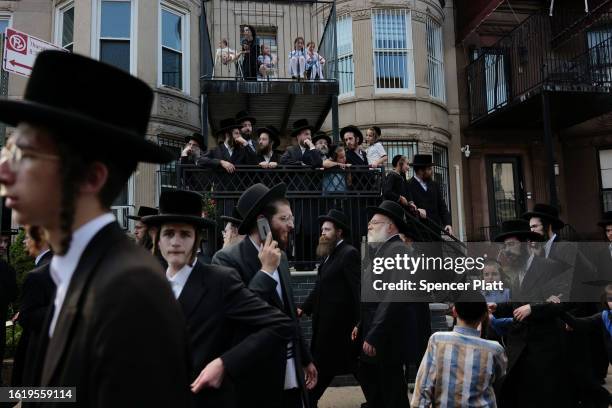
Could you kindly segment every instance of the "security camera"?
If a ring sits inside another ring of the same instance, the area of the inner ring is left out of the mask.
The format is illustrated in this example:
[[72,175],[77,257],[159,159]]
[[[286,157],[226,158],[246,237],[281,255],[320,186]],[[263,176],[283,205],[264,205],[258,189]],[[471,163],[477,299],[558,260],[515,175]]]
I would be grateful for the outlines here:
[[463,152],[466,158],[469,158],[471,153],[469,145],[465,145],[467,146],[461,147],[461,152]]

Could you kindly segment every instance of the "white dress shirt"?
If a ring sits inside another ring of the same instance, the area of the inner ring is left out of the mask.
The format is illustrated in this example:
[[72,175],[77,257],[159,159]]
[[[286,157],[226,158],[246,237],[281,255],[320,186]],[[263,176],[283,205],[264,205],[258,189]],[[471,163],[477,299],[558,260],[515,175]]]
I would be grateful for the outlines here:
[[227,143],[224,142],[224,144],[227,149],[229,153],[230,157],[232,156],[233,152],[234,149],[230,147]]
[[426,192],[428,189],[427,184],[417,176],[415,174],[414,177],[419,183]]
[[170,284],[176,299],[178,299],[191,273],[193,269],[193,265],[185,264],[173,277],[170,273],[170,269],[169,266],[166,272],[166,276]]
[[553,242],[557,236],[556,234],[553,234],[552,238],[550,240],[549,239],[545,245],[544,250],[545,248],[545,257],[548,258]]
[[115,216],[111,213],[106,213],[89,221],[73,232],[71,244],[68,252],[64,255],[54,255],[50,264],[50,271],[51,277],[56,285],[56,291],[54,303],[54,311],[51,323],[49,329],[49,336],[52,337],[68,289],[73,275],[77,267],[83,253],[88,244],[99,231],[109,224],[115,221]]
[[39,254],[35,259],[35,266],[38,266],[40,261],[44,255],[46,255],[49,251],[50,253],[50,249],[47,249]]
[[[286,363],[284,390],[294,389],[299,387],[296,372],[296,364],[293,350],[294,346],[293,342],[289,342],[287,346],[288,356]],[[264,272],[276,282],[276,291],[284,305],[282,288],[278,268],[271,273],[271,274],[267,271]],[[257,250],[261,253],[261,247],[256,244],[250,236],[248,237]]]
[[268,163],[270,162],[273,154],[273,153],[272,149],[268,154],[262,156],[265,162]]

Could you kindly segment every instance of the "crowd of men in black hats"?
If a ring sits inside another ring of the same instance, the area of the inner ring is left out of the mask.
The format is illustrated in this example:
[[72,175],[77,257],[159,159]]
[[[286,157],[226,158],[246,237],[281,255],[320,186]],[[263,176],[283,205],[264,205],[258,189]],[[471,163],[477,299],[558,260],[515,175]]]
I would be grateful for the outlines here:
[[[314,407],[336,375],[355,374],[370,408],[408,407],[407,368],[421,364],[412,406],[454,406],[455,378],[477,378],[480,387],[459,386],[465,402],[491,396],[498,373],[472,351],[466,353],[476,362],[465,371],[456,364],[440,370],[445,378],[435,378],[436,368],[452,360],[452,350],[436,357],[427,302],[361,301],[361,272],[371,276],[373,258],[408,254],[419,237],[410,218],[425,215],[449,232],[450,218],[431,176],[431,157],[414,157],[415,179],[385,190],[385,201],[368,209],[368,243],[375,244],[363,260],[350,238],[354,217],[336,208],[318,217],[319,237],[316,254],[319,259],[316,286],[302,305],[295,304],[286,250],[297,221],[282,183],[271,187],[258,183],[244,190],[231,215],[224,216],[226,245],[208,260],[200,247],[204,231],[215,227],[215,221],[202,217],[202,196],[182,189],[162,192],[158,208],[141,208],[135,217],[137,244],[126,237],[109,209],[139,162],[167,163],[175,159],[169,152],[145,139],[153,95],[148,85],[118,69],[76,54],[46,50],[38,56],[23,101],[0,99],[0,119],[15,128],[0,156],[0,187],[18,225],[27,225],[37,268],[28,275],[17,320],[27,331],[12,382],[14,386],[76,387],[76,406],[251,407]],[[601,313],[591,304],[562,303],[560,297],[582,286],[570,269],[584,268],[585,260],[576,248],[559,243],[558,230],[563,224],[553,206],[539,205],[522,220],[506,222],[495,240],[506,245],[506,257],[520,263],[521,269],[512,285],[513,296],[532,300],[490,304],[493,319],[513,318],[504,335],[509,364],[502,388],[494,391],[502,407],[600,406],[603,396],[599,382],[604,372],[601,346],[610,348],[612,288]],[[224,127],[224,144],[195,160],[230,170],[233,157],[254,155],[253,147],[229,121]],[[612,281],[612,214],[608,213],[601,224],[611,245],[597,255],[598,268],[579,278],[604,285]],[[318,161],[309,133],[313,129],[304,121],[293,131],[301,144],[286,151],[279,161]],[[468,344],[488,315],[484,301],[479,315],[458,307],[458,318],[474,327],[455,332]],[[350,160],[363,162],[367,159],[353,148],[361,132],[355,128],[344,128],[343,134]],[[298,320],[305,314],[313,317],[313,337],[308,346]],[[0,312],[15,296],[13,288],[0,280]],[[541,242],[536,255],[524,252],[514,242]],[[568,274],[565,282],[552,275],[562,261]],[[188,141],[182,161],[196,154],[196,145]],[[399,156],[394,164],[400,176],[407,160]],[[47,403],[25,402],[22,406],[60,406],[58,401]],[[8,274],[0,261],[0,279]],[[389,175],[389,184],[398,182],[396,175]],[[96,103],[82,103],[96,94]],[[577,363],[569,367],[567,356]],[[116,99],[119,88],[125,97]]]

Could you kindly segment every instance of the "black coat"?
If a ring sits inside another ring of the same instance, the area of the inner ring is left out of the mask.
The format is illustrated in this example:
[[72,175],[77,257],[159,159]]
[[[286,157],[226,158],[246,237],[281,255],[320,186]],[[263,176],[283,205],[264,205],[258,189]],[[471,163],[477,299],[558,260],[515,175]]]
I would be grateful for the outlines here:
[[[376,348],[376,358],[371,358],[362,354],[360,358],[365,361],[374,362],[384,366],[391,366],[403,363],[419,363],[426,349],[431,330],[429,307],[427,303],[419,302],[403,302],[384,301],[380,302],[362,302],[360,313],[359,336],[362,343],[363,339]],[[374,257],[393,257],[410,252],[407,247],[398,236],[395,236],[379,247]],[[368,277],[372,277],[372,265],[370,260],[365,273],[364,284],[368,284]]]
[[[3,325],[7,318],[8,308],[9,304],[15,300],[17,296],[17,287],[15,270],[4,260],[0,259],[0,321]],[[2,366],[2,361],[4,357],[5,347],[5,336],[6,332],[3,326],[0,331],[0,369]],[[0,378],[0,385],[2,382]]]
[[[275,308],[269,305],[247,289],[235,270],[220,266],[204,265],[197,261],[178,299],[186,318],[190,336],[192,371],[191,379],[195,380],[205,366],[217,357],[221,357],[225,368],[225,379],[219,390],[205,389],[196,396],[196,407],[236,407],[236,394],[232,379],[241,376],[257,376],[261,367],[292,337],[293,327],[291,320]],[[251,331],[249,335],[236,341],[238,332],[247,329]]]
[[343,241],[336,247],[328,258],[318,268],[317,282],[304,303],[302,307],[305,314],[312,315],[312,331],[311,348],[315,364],[320,371],[325,371],[335,374],[346,374],[354,372],[357,355],[357,344],[351,341],[351,332],[359,320],[360,281],[361,275],[360,255],[355,247]]
[[310,166],[313,168],[319,168],[323,167],[323,162],[321,154],[319,150],[315,149],[306,149],[303,154],[299,145],[295,145],[287,148],[285,152],[280,159],[280,165],[303,165]]
[[418,208],[425,209],[427,213],[427,218],[442,227],[452,224],[451,217],[447,207],[447,204],[444,200],[440,186],[433,180],[427,182],[428,189],[425,191],[416,178],[412,177],[407,183],[407,191],[412,200]]
[[[39,352],[44,355],[41,379],[35,383],[47,387],[68,386],[77,387],[77,402],[71,405],[83,407],[138,406],[162,406],[183,407],[191,405],[188,344],[185,320],[158,262],[149,254],[128,239],[116,223],[111,223],[100,230],[87,245],[73,274],[52,338],[42,343]],[[51,317],[50,313],[45,323],[44,333],[48,333]],[[62,403],[45,403],[44,407],[63,407]],[[26,373],[26,378],[36,378],[36,373]]]
[[[266,273],[261,271],[261,264],[258,258],[258,252],[248,236],[243,241],[218,251],[213,257],[213,264],[231,267],[239,272],[243,280],[248,287],[265,301],[283,311],[293,321],[294,331],[292,341],[294,345],[296,366],[296,372],[303,399],[307,408],[308,399],[305,386],[303,368],[312,362],[312,357],[303,336],[296,313],[291,286],[291,279],[286,254],[282,253],[281,262],[278,268],[284,299],[279,298],[276,291],[276,282]],[[240,406],[263,407],[281,407],[281,401],[285,375],[287,347],[280,347],[266,366],[259,369],[256,377],[242,378],[237,380],[241,398],[244,398]]]
[[[53,305],[56,287],[50,275],[49,268],[44,267],[50,263],[53,253],[48,251],[39,261],[38,267],[28,273],[23,284],[18,322],[23,329],[15,357],[12,378],[12,386],[33,385],[33,379],[23,378],[24,372],[29,372],[41,362],[33,361],[37,354],[38,346],[44,327],[46,317]],[[26,365],[32,368],[26,369]]]
[[395,171],[390,171],[387,175],[383,187],[383,199],[400,203],[399,202],[401,196],[405,197],[408,202],[412,201],[412,197],[410,195],[408,191],[407,185],[407,181],[405,177]]
[[[281,155],[280,154],[277,150],[273,150],[272,153],[272,155],[270,159],[270,162],[275,162],[279,164],[280,164]],[[265,159],[263,155],[259,154],[257,156],[257,164],[258,164],[265,161]]]
[[367,166],[368,164],[367,156],[366,152],[360,150],[360,154],[355,153],[353,150],[347,149],[346,152],[346,161],[348,164],[362,166]]
[[231,155],[224,143],[220,143],[218,146],[208,151],[198,159],[196,164],[201,167],[214,168],[220,168],[222,159],[236,165],[251,165],[258,164],[255,151],[249,146],[244,147],[240,146],[236,146],[233,150]]

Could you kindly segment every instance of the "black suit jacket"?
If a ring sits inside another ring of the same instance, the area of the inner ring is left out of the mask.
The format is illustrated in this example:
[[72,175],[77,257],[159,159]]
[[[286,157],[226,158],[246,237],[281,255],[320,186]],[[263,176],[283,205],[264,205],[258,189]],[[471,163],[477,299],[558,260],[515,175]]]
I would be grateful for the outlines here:
[[[305,405],[308,408],[308,403],[303,372],[302,368],[312,362],[312,358],[303,336],[296,314],[296,309],[290,284],[291,280],[287,258],[283,251],[278,270],[284,296],[282,300],[278,297],[276,290],[276,282],[266,273],[261,271],[261,264],[258,258],[258,252],[248,236],[243,241],[218,251],[213,257],[213,264],[231,267],[239,272],[246,285],[256,294],[271,305],[283,311],[293,322],[294,332],[291,340],[294,346],[297,378]],[[244,406],[265,407],[280,407],[284,382],[286,365],[286,347],[280,347],[269,361],[268,365],[259,370],[257,378],[249,377],[240,381],[241,394],[244,398],[243,402]]]
[[346,160],[348,164],[357,165],[361,166],[368,165],[367,155],[366,152],[360,150],[360,154],[355,153],[353,150],[347,149],[346,152]]
[[[275,162],[280,164],[281,155],[280,154],[277,150],[273,150],[272,153],[272,155],[270,159],[270,162]],[[259,154],[257,156],[257,164],[258,164],[265,161],[265,159],[263,155]]]
[[426,183],[428,187],[427,191],[425,191],[416,178],[412,177],[407,183],[407,191],[412,200],[418,208],[426,209],[427,214],[427,218],[439,225],[443,227],[452,224],[451,216],[448,210],[446,202],[445,202],[439,185],[434,181],[429,181]]
[[312,328],[311,350],[317,367],[320,371],[326,371],[335,374],[346,374],[354,372],[357,354],[356,345],[350,338],[352,330],[357,324],[359,320],[359,309],[361,270],[360,255],[355,247],[343,241],[333,251],[328,258],[318,268],[317,282],[302,306],[304,313],[313,317]]
[[[5,260],[0,259],[0,321],[3,325],[7,318],[8,306],[11,303],[16,299],[17,295],[16,272]],[[3,326],[0,331],[0,367],[1,369],[5,348],[5,330]],[[2,380],[0,378],[0,384],[2,384]]]
[[386,200],[390,200],[399,203],[400,197],[405,197],[408,202],[413,201],[407,187],[407,181],[404,175],[401,175],[395,171],[390,171],[387,175],[383,187],[383,198]]
[[231,155],[223,142],[216,147],[208,151],[197,160],[196,164],[201,167],[218,168],[221,166],[221,159],[230,162],[235,165],[252,165],[257,164],[257,159],[255,151],[249,146],[244,147],[240,146],[236,146],[233,150]]
[[[31,372],[35,367],[40,365],[41,361],[35,361],[40,340],[44,329],[46,317],[52,307],[55,295],[55,284],[50,275],[48,266],[53,256],[52,252],[47,252],[40,260],[38,266],[26,275],[22,290],[18,322],[23,329],[15,357],[12,378],[12,386],[33,385],[34,379],[30,378],[24,378],[24,372]],[[26,370],[26,366],[31,367]]]
[[303,154],[299,145],[295,145],[287,148],[285,152],[280,159],[280,164],[285,165],[305,165],[310,166],[313,168],[319,168],[323,167],[323,162],[321,154],[318,149],[306,149]]
[[[197,261],[178,299],[187,320],[190,337],[192,364],[192,381],[196,378],[207,364],[219,356],[223,361],[226,374],[224,382],[219,390],[207,389],[196,395],[197,407],[236,407],[236,394],[232,379],[242,376],[257,376],[261,366],[265,366],[277,350],[281,349],[292,336],[293,328],[291,320],[278,310],[269,305],[247,289],[235,270],[221,266],[205,265]],[[238,338],[238,333],[245,330],[250,332],[246,337]]]
[[[128,239],[116,223],[111,223],[100,230],[87,245],[74,272],[55,326],[53,337],[41,344],[43,366],[38,386],[72,386],[77,388],[77,401],[73,406],[86,407],[137,406],[164,406],[183,407],[191,405],[188,345],[188,340],[184,318],[158,262],[149,254]],[[49,313],[44,330],[47,334],[52,315]],[[60,403],[40,404],[45,407],[62,407]],[[29,378],[36,378],[36,374],[25,374]]]

